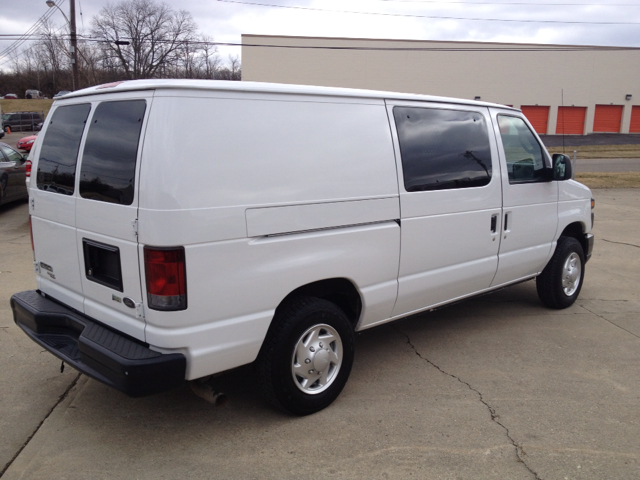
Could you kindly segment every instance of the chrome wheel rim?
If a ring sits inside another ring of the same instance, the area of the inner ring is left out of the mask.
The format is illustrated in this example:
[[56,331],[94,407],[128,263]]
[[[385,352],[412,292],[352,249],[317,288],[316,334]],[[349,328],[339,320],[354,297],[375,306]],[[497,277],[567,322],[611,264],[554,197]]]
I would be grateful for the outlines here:
[[307,394],[317,394],[326,390],[335,380],[342,364],[343,354],[342,342],[338,333],[333,327],[325,324],[318,324],[306,330],[295,345],[291,366],[292,377],[297,388]]
[[562,278],[562,285],[563,291],[566,296],[572,296],[577,290],[580,284],[581,272],[581,263],[579,255],[574,252],[568,256],[563,265]]

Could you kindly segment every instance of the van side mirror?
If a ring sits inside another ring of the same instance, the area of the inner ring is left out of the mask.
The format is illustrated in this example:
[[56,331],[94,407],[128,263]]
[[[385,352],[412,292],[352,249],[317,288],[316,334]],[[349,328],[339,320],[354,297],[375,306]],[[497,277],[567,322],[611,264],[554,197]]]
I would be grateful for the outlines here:
[[553,180],[560,181],[569,180],[573,178],[573,173],[571,159],[567,155],[561,154],[554,154],[552,158],[553,168]]

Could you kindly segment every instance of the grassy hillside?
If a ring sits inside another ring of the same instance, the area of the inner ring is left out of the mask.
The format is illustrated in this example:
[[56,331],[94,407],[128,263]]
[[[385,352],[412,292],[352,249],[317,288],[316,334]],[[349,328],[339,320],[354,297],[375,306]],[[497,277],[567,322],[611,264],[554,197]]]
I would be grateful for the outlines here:
[[0,106],[3,113],[7,113],[19,111],[31,111],[43,113],[43,117],[47,115],[53,102],[53,99],[0,99]]

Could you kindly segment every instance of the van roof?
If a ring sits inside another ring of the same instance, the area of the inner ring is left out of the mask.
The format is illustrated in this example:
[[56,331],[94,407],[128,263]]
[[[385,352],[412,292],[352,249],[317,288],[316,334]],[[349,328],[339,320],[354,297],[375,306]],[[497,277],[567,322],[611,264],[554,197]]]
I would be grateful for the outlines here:
[[75,91],[64,96],[64,100],[89,95],[111,93],[118,91],[152,90],[159,89],[182,89],[216,91],[231,91],[261,93],[292,94],[377,99],[422,101],[503,108],[513,110],[519,110],[505,105],[479,101],[428,95],[346,88],[253,82],[237,81],[203,80],[164,79],[158,80],[132,80],[109,83]]

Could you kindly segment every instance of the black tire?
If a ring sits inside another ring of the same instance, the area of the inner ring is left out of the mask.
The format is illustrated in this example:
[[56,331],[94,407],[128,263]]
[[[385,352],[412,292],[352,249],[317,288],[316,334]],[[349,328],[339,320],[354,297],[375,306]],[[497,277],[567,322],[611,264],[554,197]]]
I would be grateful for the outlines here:
[[536,279],[537,293],[543,304],[553,309],[563,309],[572,305],[578,297],[582,287],[585,270],[585,259],[582,246],[579,241],[572,237],[560,237],[557,243],[556,249],[551,259],[543,271]]
[[[320,411],[332,403],[339,395],[347,382],[352,366],[354,354],[354,336],[353,329],[345,313],[333,303],[314,297],[298,297],[279,307],[273,320],[255,364],[259,387],[264,398],[274,406],[296,415],[307,415]],[[299,377],[297,372],[303,372]],[[301,358],[301,352],[305,358]]]

